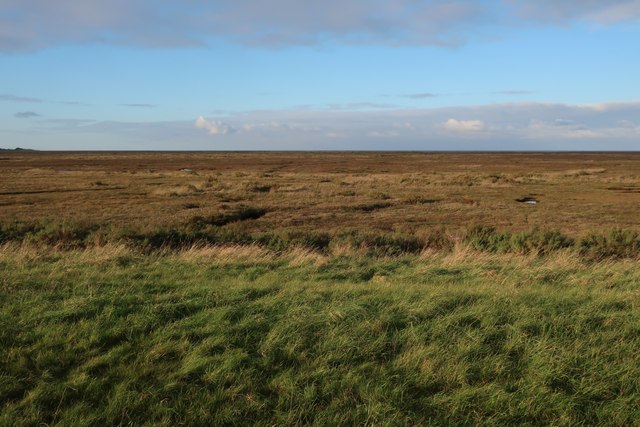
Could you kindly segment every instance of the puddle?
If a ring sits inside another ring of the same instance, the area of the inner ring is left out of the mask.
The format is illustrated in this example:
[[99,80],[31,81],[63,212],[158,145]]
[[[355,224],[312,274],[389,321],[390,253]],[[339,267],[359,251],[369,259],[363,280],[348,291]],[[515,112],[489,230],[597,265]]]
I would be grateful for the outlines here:
[[534,205],[539,203],[539,202],[535,197],[531,196],[526,196],[528,197],[524,197],[516,199],[515,200],[520,203],[529,204]]

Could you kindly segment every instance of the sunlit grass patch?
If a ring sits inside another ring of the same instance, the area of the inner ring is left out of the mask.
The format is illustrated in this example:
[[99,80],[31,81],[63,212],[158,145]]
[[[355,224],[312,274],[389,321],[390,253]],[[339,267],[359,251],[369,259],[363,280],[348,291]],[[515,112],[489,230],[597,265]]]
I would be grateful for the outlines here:
[[451,252],[380,257],[334,248],[335,253],[321,253],[304,247],[280,252],[257,246],[196,246],[144,255],[127,246],[109,246],[50,253],[33,246],[4,245],[0,250],[1,285],[0,302],[0,380],[1,422],[6,425],[61,424],[270,424],[504,424],[569,425],[584,424],[633,425],[639,414],[637,409],[640,335],[640,270],[635,262],[586,263],[574,252],[558,251],[544,257],[478,252],[467,246],[456,246]]

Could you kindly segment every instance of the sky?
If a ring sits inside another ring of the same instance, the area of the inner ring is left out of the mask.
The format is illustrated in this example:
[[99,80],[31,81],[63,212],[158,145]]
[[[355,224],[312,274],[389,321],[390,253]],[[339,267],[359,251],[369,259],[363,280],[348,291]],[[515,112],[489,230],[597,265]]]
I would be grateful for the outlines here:
[[45,150],[410,150],[427,151],[472,150],[544,151],[557,150],[640,150],[640,0],[320,0],[0,0],[0,148],[18,147]]

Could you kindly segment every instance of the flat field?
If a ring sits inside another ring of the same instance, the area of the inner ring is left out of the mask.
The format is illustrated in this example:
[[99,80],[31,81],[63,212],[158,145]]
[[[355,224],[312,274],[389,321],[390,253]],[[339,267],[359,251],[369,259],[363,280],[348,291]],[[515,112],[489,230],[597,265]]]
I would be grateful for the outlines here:
[[[205,217],[248,206],[267,210],[265,215],[245,226],[253,230],[299,229],[337,232],[352,229],[411,232],[438,227],[456,231],[478,224],[495,226],[501,229],[521,230],[540,225],[575,235],[605,228],[633,228],[640,224],[637,211],[640,200],[640,153],[531,153],[527,154],[469,153],[49,153],[0,151],[0,220],[66,219],[115,224],[166,226],[181,225],[196,215]],[[532,195],[540,202],[536,205],[520,203],[515,200]]]
[[0,151],[0,425],[618,425],[640,425],[640,215],[640,154],[362,153],[51,153]]

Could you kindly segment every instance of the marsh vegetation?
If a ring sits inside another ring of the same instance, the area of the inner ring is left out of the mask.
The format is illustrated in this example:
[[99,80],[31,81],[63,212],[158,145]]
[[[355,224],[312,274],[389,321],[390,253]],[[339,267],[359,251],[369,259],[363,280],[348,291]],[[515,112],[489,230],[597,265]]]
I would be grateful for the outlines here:
[[[8,153],[0,167],[0,425],[426,425],[637,425],[640,394],[640,238],[635,210],[640,194],[630,190],[640,183],[640,156],[617,154],[354,154],[246,153],[197,154]],[[540,204],[528,205],[515,200],[534,193]]]

